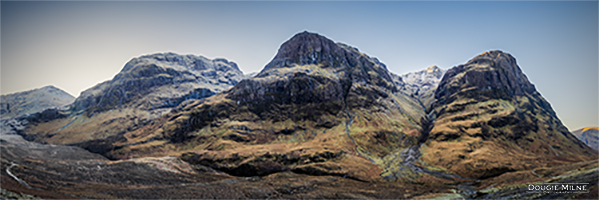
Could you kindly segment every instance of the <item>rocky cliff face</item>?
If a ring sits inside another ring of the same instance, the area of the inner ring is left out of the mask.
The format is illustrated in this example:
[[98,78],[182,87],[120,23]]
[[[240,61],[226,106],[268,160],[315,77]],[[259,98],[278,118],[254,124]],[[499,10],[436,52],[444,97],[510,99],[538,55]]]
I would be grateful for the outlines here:
[[235,63],[222,59],[211,60],[201,56],[187,55],[180,55],[172,53],[160,53],[135,58],[128,62],[121,71],[111,80],[106,81],[86,90],[66,109],[56,109],[37,114],[28,118],[29,123],[28,127],[24,132],[26,138],[58,144],[75,144],[95,152],[103,152],[114,149],[114,143],[120,141],[126,141],[122,134],[136,130],[150,123],[186,100],[206,98],[231,87],[242,80],[244,76]]
[[55,108],[64,106],[72,103],[75,98],[69,94],[53,86],[46,86],[44,87],[27,91],[4,95],[0,96],[0,119],[4,120],[7,119],[31,114],[42,111],[49,108]]
[[427,163],[450,170],[467,177],[480,178],[495,176],[504,172],[528,169],[544,166],[552,166],[596,158],[596,154],[578,140],[564,127],[547,101],[538,93],[518,66],[515,59],[509,54],[499,51],[490,51],[477,56],[465,64],[452,68],[446,72],[435,93],[435,102],[432,107],[433,127],[428,135],[427,148],[423,149],[424,159]]
[[590,147],[596,150],[599,150],[599,127],[585,127],[571,132],[577,137],[577,138]]

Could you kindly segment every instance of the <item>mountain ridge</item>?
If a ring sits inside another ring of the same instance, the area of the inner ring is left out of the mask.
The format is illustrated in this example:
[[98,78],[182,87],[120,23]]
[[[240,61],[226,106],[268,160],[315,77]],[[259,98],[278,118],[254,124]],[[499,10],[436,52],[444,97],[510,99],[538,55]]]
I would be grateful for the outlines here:
[[[275,57],[255,76],[243,75],[237,66],[225,60],[206,60],[201,57],[166,53],[141,56],[128,62],[114,79],[99,84],[87,90],[76,103],[63,109],[49,109],[23,118],[27,123],[11,122],[17,132],[34,141],[53,145],[20,145],[1,138],[2,148],[13,152],[1,155],[3,171],[11,171],[34,186],[84,197],[115,198],[181,197],[266,198],[270,197],[345,198],[508,198],[587,197],[575,194],[531,193],[523,183],[565,183],[572,180],[583,180],[589,183],[590,194],[597,190],[597,153],[579,140],[565,128],[551,107],[530,82],[512,55],[501,51],[490,51],[476,56],[467,62],[444,71],[436,66],[402,75],[392,74],[383,63],[351,46],[333,41],[317,33],[301,32],[282,43]],[[59,144],[79,146],[113,160],[82,160],[67,162],[54,152],[63,151],[88,158],[89,152],[80,155],[80,148],[65,148]],[[37,155],[20,159],[29,152]],[[205,83],[216,88],[199,87]]]
[[[155,112],[154,104],[121,104],[122,96],[143,102],[148,99],[131,96],[106,82],[94,87],[71,108],[83,114],[54,123],[50,129],[43,121],[28,132],[30,138],[52,143],[75,144],[114,159],[121,159],[151,156],[177,156],[190,163],[212,168],[238,176],[262,176],[283,171],[317,175],[327,174],[367,181],[383,179],[416,182],[438,179],[451,182],[493,177],[512,171],[529,169],[586,160],[596,156],[565,129],[548,103],[535,89],[518,66],[514,57],[501,51],[490,51],[474,57],[466,63],[445,71],[435,66],[416,72],[396,76],[380,61],[361,52],[355,47],[333,41],[315,33],[303,32],[295,35],[281,45],[275,57],[253,78],[238,76],[232,81],[214,81],[210,83],[232,83],[239,80],[234,86],[194,98],[184,99]],[[186,81],[176,81],[176,68],[215,69],[218,75],[217,65],[199,65],[189,57],[166,53],[150,55],[154,60],[143,63],[146,57],[130,61],[112,82],[143,88],[147,76],[159,82],[149,82],[150,86],[160,87],[168,83],[186,84]],[[95,118],[101,120],[94,122],[110,129],[82,139],[75,137],[84,121]],[[489,154],[495,151],[510,155],[506,162]],[[237,67],[221,60],[213,61],[234,71]],[[181,73],[196,81],[198,76],[191,73]],[[445,158],[440,158],[446,149],[453,149]],[[137,109],[135,116],[128,109]],[[96,107],[81,103],[88,101]],[[134,79],[120,79],[134,75]],[[164,61],[171,64],[163,67]],[[513,147],[522,151],[509,150]],[[40,134],[35,131],[47,131]]]

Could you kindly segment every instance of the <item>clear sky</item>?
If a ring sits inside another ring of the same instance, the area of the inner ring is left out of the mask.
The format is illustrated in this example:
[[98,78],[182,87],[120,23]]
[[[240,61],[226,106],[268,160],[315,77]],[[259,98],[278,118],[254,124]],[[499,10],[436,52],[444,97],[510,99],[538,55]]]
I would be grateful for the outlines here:
[[349,44],[385,63],[392,72],[399,74],[420,70],[434,64],[445,69],[464,63],[478,54],[488,50],[497,49],[510,53],[515,57],[523,71],[552,106],[564,123],[572,130],[587,126],[599,124],[598,39],[598,1],[574,2],[374,2],[274,2],[270,1],[262,2],[13,2],[1,1],[1,93],[5,94],[53,85],[77,97],[84,90],[98,83],[110,79],[132,58],[146,54],[161,52],[202,55],[211,58],[226,58],[236,62],[245,73],[260,71],[275,55],[279,46],[295,34],[305,30],[318,33],[338,42]]

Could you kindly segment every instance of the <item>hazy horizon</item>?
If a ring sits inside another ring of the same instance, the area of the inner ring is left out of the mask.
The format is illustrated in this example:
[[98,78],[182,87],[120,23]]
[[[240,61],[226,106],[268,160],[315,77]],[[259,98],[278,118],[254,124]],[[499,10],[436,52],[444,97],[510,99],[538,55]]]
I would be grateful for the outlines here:
[[463,63],[483,52],[497,49],[512,54],[523,71],[541,94],[548,100],[564,124],[571,130],[599,124],[598,39],[598,1],[572,2],[10,2],[2,1],[1,5],[1,61],[1,95],[54,85],[76,97],[84,90],[104,81],[112,79],[130,59],[147,54],[166,52],[201,55],[211,59],[224,58],[236,62],[244,73],[258,72],[273,58],[281,44],[297,33],[307,31],[318,33],[334,41],[350,45],[386,64],[391,72],[399,74],[422,70],[431,65],[436,65],[445,70]]

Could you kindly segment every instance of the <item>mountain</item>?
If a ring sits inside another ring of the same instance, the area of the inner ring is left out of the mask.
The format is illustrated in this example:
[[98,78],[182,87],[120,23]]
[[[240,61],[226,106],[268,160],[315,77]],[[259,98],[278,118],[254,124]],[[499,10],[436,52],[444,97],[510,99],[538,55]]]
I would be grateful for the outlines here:
[[227,89],[242,80],[244,76],[235,63],[222,59],[211,60],[201,56],[189,55],[180,55],[173,53],[159,53],[135,58],[129,61],[124,67],[112,80],[101,83],[83,92],[75,101],[72,110],[79,111],[84,111],[88,113],[99,112],[115,108],[131,107],[143,110],[153,110],[172,107],[187,99],[206,97]]
[[75,144],[95,152],[102,152],[108,149],[112,149],[112,142],[124,140],[123,134],[143,127],[164,114],[169,112],[176,106],[187,100],[206,98],[229,88],[241,81],[245,77],[235,63],[222,59],[215,59],[211,60],[201,56],[189,55],[180,55],[173,53],[158,53],[131,59],[114,78],[83,91],[79,97],[66,109],[55,109],[36,114],[26,119],[30,123],[23,133],[27,139],[58,144]]
[[501,51],[489,51],[475,57],[465,64],[449,69],[445,74],[435,92],[435,101],[432,106],[431,119],[433,123],[422,151],[423,159],[426,163],[454,172],[465,177],[478,178],[492,177],[506,172],[552,166],[596,159],[597,154],[571,134],[561,122],[549,104],[528,80],[511,55]]
[[27,91],[3,95],[0,96],[0,119],[4,120],[7,119],[27,115],[45,110],[46,109],[60,107],[72,103],[75,98],[64,91],[53,86],[46,86],[44,87]]
[[590,147],[594,149],[599,150],[599,127],[585,127],[572,132],[576,137]]
[[242,81],[229,90],[205,99],[182,104],[151,127],[127,134],[129,143],[113,153],[116,158],[182,154],[181,158],[191,163],[205,165],[234,175],[245,176],[265,175],[281,171],[318,175],[326,174],[349,177],[360,180],[381,179],[380,173],[393,174],[378,167],[389,165],[398,155],[394,154],[417,144],[422,132],[421,120],[427,116],[419,102],[399,91],[385,65],[350,46],[334,42],[318,34],[301,32],[282,44],[273,60],[256,76]]
[[406,93],[411,95],[422,103],[424,107],[428,110],[434,100],[434,93],[445,72],[445,71],[435,65],[432,65],[427,68],[423,70],[416,72],[412,72],[401,75],[394,75],[395,83],[400,86],[400,90]]
[[[433,65],[424,71],[397,77],[388,71],[384,64],[350,46],[335,42],[318,34],[303,32],[297,34],[282,44],[273,60],[256,76],[241,81],[233,87],[208,98],[186,101],[160,117],[154,118],[139,126],[124,131],[116,137],[89,141],[84,145],[111,158],[129,158],[151,156],[179,156],[187,162],[206,166],[237,176],[265,175],[285,171],[315,175],[325,174],[348,177],[360,180],[405,180],[413,182],[424,182],[434,179],[449,181],[476,179],[496,176],[506,172],[552,166],[594,159],[597,154],[579,141],[562,125],[549,104],[535,89],[522,72],[511,55],[500,51],[491,51],[474,58],[467,63],[447,70],[435,90],[436,79],[444,72]],[[493,156],[496,151],[508,156]],[[434,97],[427,97],[434,90]]]

